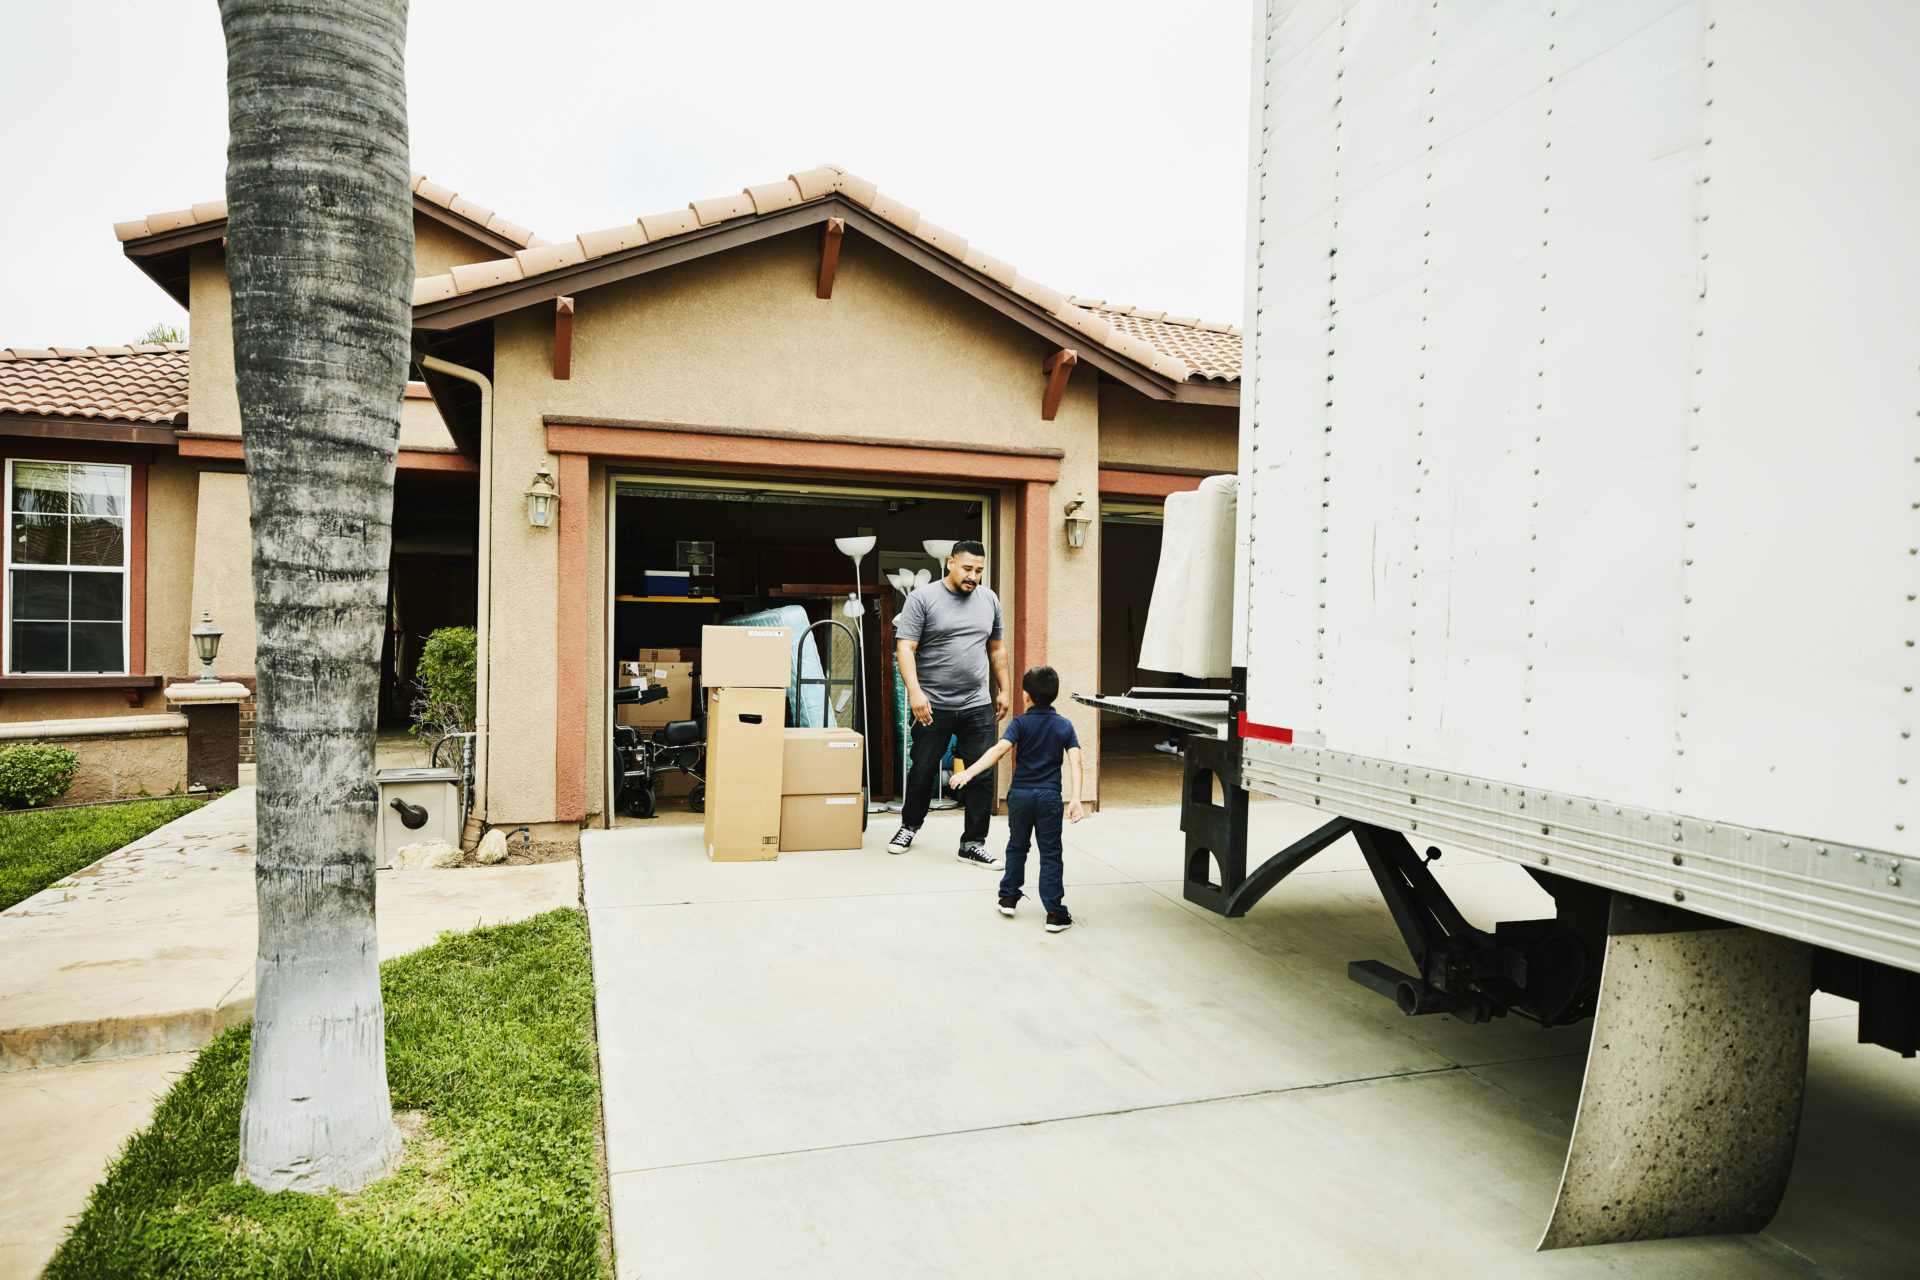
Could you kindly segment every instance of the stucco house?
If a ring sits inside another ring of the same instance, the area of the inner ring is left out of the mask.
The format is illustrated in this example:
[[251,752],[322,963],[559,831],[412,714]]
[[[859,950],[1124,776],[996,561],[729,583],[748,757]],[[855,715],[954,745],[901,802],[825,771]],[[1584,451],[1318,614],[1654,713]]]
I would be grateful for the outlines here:
[[[881,564],[864,568],[864,592],[887,612],[875,569],[929,567],[925,538],[980,537],[1005,611],[1016,668],[1049,661],[1070,690],[1125,687],[1158,554],[1156,511],[1167,495],[1237,465],[1240,334],[1234,326],[1074,297],[1039,283],[841,169],[830,167],[551,243],[451,190],[416,176],[414,356],[395,482],[392,640],[386,657],[390,718],[403,715],[412,653],[434,626],[482,621],[487,644],[486,747],[477,787],[486,820],[559,837],[607,821],[613,664],[643,648],[697,646],[700,625],[771,603],[798,603],[824,618],[853,581],[835,536],[874,532]],[[116,226],[126,257],[189,310],[192,345],[0,351],[0,431],[9,517],[0,735],[55,732],[122,753],[142,740],[158,777],[177,737],[161,686],[195,671],[187,633],[204,609],[225,629],[218,674],[249,682],[253,656],[246,489],[224,260],[225,206],[215,202]],[[712,542],[712,595],[668,602],[647,590],[644,574]],[[555,526],[533,527],[525,494],[547,471],[561,496]],[[887,698],[882,626],[869,627],[872,697]],[[1089,755],[1090,790],[1099,778],[1099,732],[1092,712],[1073,706]],[[1067,505],[1100,516],[1072,546]],[[873,742],[877,795],[898,782]]]

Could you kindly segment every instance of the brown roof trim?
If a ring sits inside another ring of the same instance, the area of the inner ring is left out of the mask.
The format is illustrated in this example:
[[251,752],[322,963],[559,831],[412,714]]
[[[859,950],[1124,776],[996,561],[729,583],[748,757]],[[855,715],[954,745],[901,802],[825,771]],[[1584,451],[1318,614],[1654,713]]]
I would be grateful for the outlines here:
[[0,411],[0,436],[75,440],[172,446],[177,438],[176,429],[169,426],[94,418],[30,415]]
[[1203,478],[1223,474],[1233,474],[1233,471],[1223,471],[1217,468],[1194,468],[1126,462],[1116,462],[1101,460],[1099,470],[1151,475],[1162,475]]
[[425,216],[508,257],[526,247],[470,220],[453,213],[415,193],[412,197],[414,211]]
[[415,330],[432,332],[452,330],[564,296],[571,295],[838,218],[846,224],[1025,327],[1035,331],[1056,348],[1073,347],[1089,365],[1154,399],[1237,406],[1239,387],[1199,381],[1177,384],[1096,344],[1040,307],[961,263],[938,254],[836,193],[777,213],[729,221],[520,280],[415,307]]
[[855,445],[1063,460],[1067,454],[1062,448],[1041,446],[1006,446],[960,442],[817,433],[803,431],[714,426],[664,421],[549,414],[542,417],[543,426],[609,428],[672,432],[677,434],[777,440],[819,444]]
[[[429,471],[478,475],[478,461],[457,449],[401,447],[396,452],[396,468],[402,471]],[[181,457],[233,462],[244,462],[243,437],[229,434],[198,433],[180,435],[176,440]]]
[[488,289],[415,306],[414,329],[435,332],[451,330],[585,290],[616,282],[825,221],[830,200],[758,218],[723,222],[677,236]]
[[[186,265],[180,256],[199,245],[224,241],[229,219],[222,217],[123,242],[123,254],[183,306],[189,306]],[[511,256],[525,246],[458,215],[415,193],[410,196],[415,211],[504,256]]]

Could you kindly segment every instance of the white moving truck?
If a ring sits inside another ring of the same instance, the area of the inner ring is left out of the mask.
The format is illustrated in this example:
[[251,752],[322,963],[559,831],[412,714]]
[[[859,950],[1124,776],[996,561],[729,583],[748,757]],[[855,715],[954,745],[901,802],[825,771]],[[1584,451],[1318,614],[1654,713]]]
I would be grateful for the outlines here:
[[[1236,690],[1217,711],[1184,690],[1105,701],[1188,727],[1187,895],[1236,916],[1332,839],[1357,838],[1414,956],[1413,973],[1363,958],[1351,975],[1414,1013],[1597,1020],[1582,1105],[1547,1246],[1761,1227],[1783,1191],[1800,1110],[1811,990],[1860,1000],[1860,1039],[1913,1055],[1920,1032],[1920,341],[1920,5],[1904,0],[1748,0],[1266,0],[1256,40],[1245,391],[1238,507]],[[1413,841],[1519,862],[1554,896],[1556,918],[1479,928],[1461,918]],[[1244,843],[1247,788],[1328,812],[1323,832],[1249,870]],[[1211,792],[1209,773],[1227,784],[1225,807],[1191,799]]]

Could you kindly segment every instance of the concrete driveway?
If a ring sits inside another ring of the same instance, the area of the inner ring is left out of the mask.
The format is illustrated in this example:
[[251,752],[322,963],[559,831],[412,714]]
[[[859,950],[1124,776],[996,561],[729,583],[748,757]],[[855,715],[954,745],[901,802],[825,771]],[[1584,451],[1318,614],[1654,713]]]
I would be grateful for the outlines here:
[[[1379,1276],[1405,1267],[1425,1276],[1908,1276],[1920,1246],[1909,1190],[1920,1183],[1920,1067],[1853,1042],[1852,1005],[1820,1000],[1801,1156],[1785,1207],[1767,1234],[1534,1254],[1556,1190],[1584,1066],[1585,1028],[1545,1031],[1517,1019],[1474,1028],[1443,1017],[1410,1019],[1344,977],[1350,959],[1405,961],[1405,952],[1350,840],[1333,847],[1240,922],[1219,919],[1181,900],[1176,810],[1138,809],[1099,814],[1068,833],[1068,902],[1080,923],[1064,935],[1046,935],[1037,901],[1010,922],[993,911],[995,876],[954,861],[958,817],[935,814],[909,855],[882,852],[894,822],[877,814],[862,852],[796,854],[765,864],[708,864],[694,826],[589,833],[583,842],[585,893],[593,934],[617,1266],[619,1277]],[[1449,853],[1440,873],[1465,910],[1480,923],[1550,914],[1549,902],[1515,866]],[[1273,803],[1255,808],[1256,849],[1274,850],[1318,824],[1321,814]]]

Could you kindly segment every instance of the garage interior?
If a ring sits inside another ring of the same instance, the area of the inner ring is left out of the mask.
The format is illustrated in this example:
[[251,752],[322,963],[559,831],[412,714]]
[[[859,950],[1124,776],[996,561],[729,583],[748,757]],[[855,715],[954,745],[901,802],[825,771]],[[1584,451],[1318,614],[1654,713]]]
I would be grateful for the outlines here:
[[[675,649],[696,666],[692,686],[699,695],[698,653],[702,628],[746,615],[798,606],[811,624],[831,619],[853,625],[842,609],[854,587],[855,562],[835,547],[835,538],[873,535],[877,545],[859,564],[860,595],[867,608],[857,628],[864,652],[868,768],[875,802],[897,801],[905,777],[897,727],[892,621],[904,598],[887,579],[901,569],[938,577],[944,569],[923,547],[928,540],[980,539],[988,546],[989,584],[998,587],[1000,567],[993,541],[994,495],[920,488],[661,476],[614,476],[610,483],[611,649],[607,685],[618,683],[620,663],[633,661],[642,650]],[[665,774],[658,789],[657,819],[637,819],[613,805],[613,826],[702,820],[686,802],[692,783],[682,774]],[[826,677],[857,682],[857,665],[843,635],[830,645],[824,628],[815,633]],[[860,727],[847,686],[828,688],[828,723]],[[649,573],[690,573],[685,596],[648,583]],[[794,700],[801,717],[817,724],[819,706],[809,711]]]
[[[1137,664],[1161,552],[1165,503],[1150,499],[1106,499],[1101,502],[1100,694],[1123,694],[1136,686],[1166,686],[1175,682],[1172,674],[1145,670]],[[1164,727],[1102,711],[1099,800],[1103,808],[1179,804],[1183,768],[1178,757],[1154,749],[1170,736]]]

